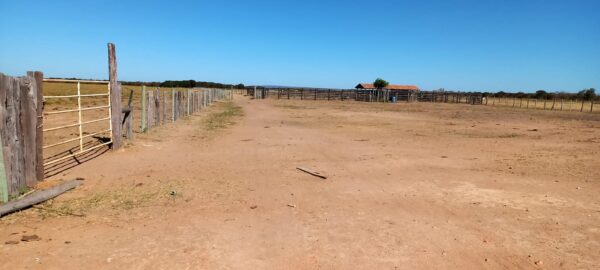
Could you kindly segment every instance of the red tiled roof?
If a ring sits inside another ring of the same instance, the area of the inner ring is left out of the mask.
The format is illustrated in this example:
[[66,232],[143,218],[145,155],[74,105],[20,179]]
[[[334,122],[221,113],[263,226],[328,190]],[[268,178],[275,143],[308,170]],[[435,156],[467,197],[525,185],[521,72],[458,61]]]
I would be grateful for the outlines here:
[[[417,86],[413,85],[393,85],[391,84],[386,87],[385,88],[389,90],[407,90],[418,91],[420,90]],[[356,88],[361,89],[373,89],[377,88],[373,85],[375,84],[363,83],[361,83],[357,85]]]

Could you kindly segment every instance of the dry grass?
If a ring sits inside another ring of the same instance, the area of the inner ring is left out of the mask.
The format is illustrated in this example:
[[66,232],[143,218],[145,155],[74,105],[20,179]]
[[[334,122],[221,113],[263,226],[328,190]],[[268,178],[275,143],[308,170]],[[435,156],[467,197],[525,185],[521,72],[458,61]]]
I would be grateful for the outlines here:
[[219,103],[218,110],[210,113],[210,114],[203,123],[208,131],[213,131],[225,128],[234,124],[237,117],[243,116],[242,108],[236,105],[230,101]]
[[181,183],[174,181],[167,183],[158,182],[151,185],[139,183],[133,186],[119,188],[96,192],[71,199],[55,201],[51,200],[37,207],[40,217],[60,216],[85,216],[90,210],[129,210],[141,207],[151,206],[164,201],[178,198],[180,196],[179,192]]

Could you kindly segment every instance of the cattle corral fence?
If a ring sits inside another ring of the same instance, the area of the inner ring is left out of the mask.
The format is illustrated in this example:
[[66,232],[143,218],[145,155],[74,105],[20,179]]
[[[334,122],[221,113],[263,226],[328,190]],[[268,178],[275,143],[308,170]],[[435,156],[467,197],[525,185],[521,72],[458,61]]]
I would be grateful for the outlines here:
[[588,100],[549,99],[515,98],[497,97],[493,95],[477,93],[469,93],[446,91],[407,91],[379,90],[335,89],[303,88],[258,88],[253,87],[245,89],[245,94],[256,99],[286,99],[309,100],[330,100],[351,101],[374,102],[417,102],[448,103],[478,105],[510,107],[514,108],[559,111],[588,112],[592,112],[596,113],[600,111],[598,101]]
[[258,99],[264,99],[268,98],[279,99],[319,100],[332,100],[351,101],[374,102],[432,102],[459,103],[475,105],[482,105],[485,99],[482,94],[477,94],[450,92],[422,91],[396,91],[383,89],[379,90],[333,89],[297,88],[247,88],[245,94]]

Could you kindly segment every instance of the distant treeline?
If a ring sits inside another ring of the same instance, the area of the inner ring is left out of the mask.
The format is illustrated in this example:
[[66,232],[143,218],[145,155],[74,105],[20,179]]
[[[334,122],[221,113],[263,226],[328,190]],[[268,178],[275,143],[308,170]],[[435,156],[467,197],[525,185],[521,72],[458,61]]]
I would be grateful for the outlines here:
[[547,99],[554,99],[577,100],[584,100],[588,101],[595,100],[597,96],[594,88],[588,88],[580,91],[576,93],[558,92],[551,93],[544,90],[539,90],[534,93],[525,93],[523,92],[509,93],[501,91],[494,93],[486,93],[487,96],[505,97],[516,98],[524,98]]
[[159,87],[176,87],[191,88],[195,87],[214,88],[218,88],[229,89],[233,88],[238,89],[243,89],[245,88],[244,84],[237,84],[237,85],[217,83],[213,82],[205,82],[201,81],[189,80],[174,81],[168,80],[160,83]]
[[[461,93],[487,96],[491,96],[505,98],[520,98],[543,99],[547,99],[549,100],[554,99],[577,100],[584,100],[589,101],[598,99],[597,95],[594,88],[588,88],[580,91],[576,93],[560,92],[548,92],[544,90],[538,90],[534,93],[516,92],[506,92],[502,91],[496,92],[484,92],[480,91],[470,92],[461,92]],[[438,89],[433,92],[459,92],[457,91],[449,91],[442,89]]]
[[[207,82],[191,80],[169,80],[162,82],[153,82],[131,81],[119,81],[124,85],[139,86],[143,85],[151,87],[166,87],[187,88],[202,87],[207,88],[211,88],[232,89],[230,88],[239,89],[243,89],[245,88],[244,84],[239,84],[235,85],[231,84],[226,84],[211,82]],[[84,79],[78,78],[48,78],[51,79],[57,79],[91,81],[107,81],[105,80]]]

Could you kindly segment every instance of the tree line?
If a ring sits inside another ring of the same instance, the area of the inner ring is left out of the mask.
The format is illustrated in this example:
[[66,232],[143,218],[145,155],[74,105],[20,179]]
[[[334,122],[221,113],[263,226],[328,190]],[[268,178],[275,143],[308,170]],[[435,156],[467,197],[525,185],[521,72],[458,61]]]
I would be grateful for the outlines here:
[[596,90],[593,88],[587,88],[589,89],[584,89],[576,93],[558,92],[551,93],[544,90],[538,90],[533,93],[526,93],[522,92],[510,93],[501,91],[494,93],[484,93],[484,95],[489,96],[501,97],[518,98],[524,98],[547,99],[554,99],[577,100],[584,100],[588,101],[595,100],[597,97]]
[[[158,87],[181,88],[191,88],[198,87],[211,88],[232,89],[230,88],[239,89],[245,89],[245,85],[240,83],[236,85],[230,84],[226,84],[211,82],[200,81],[190,80],[168,80],[161,82],[154,82],[132,81],[120,81],[121,85],[139,86],[143,85],[151,87]],[[78,80],[85,81],[108,81],[106,80],[82,79],[80,78],[58,78],[52,77],[51,79]]]

